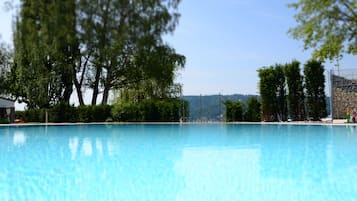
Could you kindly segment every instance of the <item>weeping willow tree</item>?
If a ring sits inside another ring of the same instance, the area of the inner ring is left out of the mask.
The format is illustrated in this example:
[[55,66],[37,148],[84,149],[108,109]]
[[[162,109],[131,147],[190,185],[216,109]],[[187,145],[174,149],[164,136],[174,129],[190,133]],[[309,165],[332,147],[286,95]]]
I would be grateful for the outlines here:
[[[92,105],[96,104],[99,93],[102,91],[103,95],[102,104],[107,104],[110,90],[115,89],[120,90],[142,85],[143,82],[155,79],[159,83],[163,83],[159,80],[164,78],[171,80],[171,76],[166,72],[174,70],[169,63],[172,61],[157,61],[160,60],[176,60],[183,65],[183,56],[175,53],[175,50],[164,43],[162,35],[173,32],[178,22],[179,14],[177,10],[180,0],[155,0],[151,1],[107,0],[93,3],[93,0],[79,0],[80,15],[79,20],[80,24],[80,35],[83,40],[84,45],[81,50],[88,59],[89,66],[87,76],[87,86],[93,89],[92,100]],[[76,72],[83,71],[84,67]]]
[[175,53],[173,49],[168,46],[159,46],[151,49],[149,51],[144,49],[140,51],[138,56],[134,59],[133,63],[136,67],[140,69],[144,69],[138,77],[139,70],[135,75],[140,80],[131,84],[128,84],[120,90],[120,97],[121,101],[128,101],[130,100],[138,102],[138,101],[146,99],[163,99],[176,98],[181,95],[181,85],[174,82],[177,71],[183,67],[185,63],[185,57],[181,55]]

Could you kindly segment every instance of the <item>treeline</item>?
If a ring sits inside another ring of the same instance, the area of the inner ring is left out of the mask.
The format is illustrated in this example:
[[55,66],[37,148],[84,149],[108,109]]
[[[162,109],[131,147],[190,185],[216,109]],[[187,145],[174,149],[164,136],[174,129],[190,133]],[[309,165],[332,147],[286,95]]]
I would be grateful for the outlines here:
[[261,104],[258,98],[254,96],[253,96],[249,98],[245,102],[241,101],[236,101],[228,100],[224,102],[225,106],[225,122],[242,121],[253,122],[257,122],[261,121]]
[[158,100],[157,105],[166,99],[170,103],[171,99],[176,99],[181,93],[181,85],[174,83],[176,72],[185,66],[185,57],[179,54],[163,40],[163,35],[173,32],[178,22],[179,14],[177,8],[181,0],[154,0],[150,1],[106,0],[99,1],[91,0],[66,1],[52,0],[48,1],[34,0],[20,0],[19,10],[14,23],[14,50],[0,47],[0,95],[26,103],[28,109],[54,109],[62,105],[69,105],[70,96],[77,96],[80,107],[85,105],[83,95],[87,89],[91,89],[92,96],[90,105],[94,106],[99,103],[106,105],[109,101],[109,96],[112,91],[133,91],[140,95],[136,104],[149,100]]
[[86,105],[75,107],[65,103],[60,103],[48,109],[43,108],[41,109],[29,109],[25,111],[16,111],[16,118],[25,120],[29,122],[52,122],[56,123],[63,122],[113,122],[111,121],[120,122],[156,122],[158,121],[175,122],[183,120],[182,117],[188,117],[188,110],[183,109],[187,107],[187,102],[176,99],[172,99],[170,100],[159,100],[155,101],[151,100],[146,100],[137,104],[127,103],[123,104],[87,106]]
[[261,119],[264,121],[285,121],[289,118],[292,120],[304,120],[308,119],[319,120],[327,115],[326,110],[325,81],[324,68],[321,62],[312,60],[304,64],[303,75],[301,75],[300,63],[296,61],[283,65],[279,64],[272,66],[259,69],[258,72],[260,80],[259,87],[261,98]]

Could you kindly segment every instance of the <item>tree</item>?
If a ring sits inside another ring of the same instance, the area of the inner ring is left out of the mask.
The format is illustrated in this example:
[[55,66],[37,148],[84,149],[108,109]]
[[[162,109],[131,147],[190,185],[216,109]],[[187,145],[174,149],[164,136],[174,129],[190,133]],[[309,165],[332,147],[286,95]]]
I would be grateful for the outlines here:
[[9,86],[12,61],[12,55],[11,51],[5,44],[5,43],[0,42],[0,95],[5,96],[9,96],[10,94],[10,88]]
[[355,55],[357,54],[357,4],[355,0],[313,0],[315,1],[307,0],[300,0],[297,2],[289,5],[299,12],[294,16],[298,24],[295,28],[290,29],[289,31],[293,38],[303,40],[305,49],[311,48],[314,49],[313,58],[322,60],[327,59],[333,60],[334,58],[338,58],[344,53],[349,53]]
[[234,102],[236,101],[226,100],[224,104],[225,104],[225,113],[226,121],[228,122],[239,121],[243,121],[243,116],[244,106],[242,102],[238,101]]
[[286,77],[287,84],[288,90],[288,106],[289,114],[292,120],[304,120],[305,113],[304,106],[304,97],[303,82],[303,78],[300,73],[300,66],[299,68],[300,63],[298,61],[294,61],[290,63],[285,65],[284,69],[284,73]]
[[276,95],[276,90],[275,79],[274,68],[272,67],[266,67],[264,68],[258,69],[258,73],[260,80],[259,84],[259,88],[261,99],[262,120],[265,121],[272,121],[275,119],[275,115]]
[[245,114],[244,120],[250,122],[257,122],[261,120],[261,108],[260,110],[261,105],[260,102],[257,97],[252,97],[247,100],[247,112]]
[[283,69],[283,66],[279,64],[276,64],[274,68],[275,80],[276,92],[276,102],[275,106],[277,110],[276,113],[277,113],[276,116],[279,121],[286,121],[287,119],[287,107],[286,90],[286,86],[285,77]]
[[[162,35],[173,31],[177,23],[178,18],[177,7],[181,0],[171,0],[167,1],[157,0],[150,1],[108,0],[102,1],[95,3],[91,0],[79,0],[80,15],[79,19],[80,29],[80,38],[82,38],[83,44],[82,52],[88,56],[85,56],[88,66],[88,86],[93,89],[92,102],[93,105],[97,103],[97,98],[102,88],[103,94],[102,104],[107,104],[110,89],[120,89],[126,87],[130,87],[144,80],[163,78],[161,72],[170,71],[171,67],[163,64],[171,63],[170,65],[183,62],[171,60],[182,60],[182,55],[176,54],[174,50],[163,43]],[[139,61],[143,60],[147,60],[147,57],[159,59],[166,61],[167,58],[172,58],[169,62],[155,62],[156,66],[148,64],[141,65]],[[80,82],[75,82],[78,87],[82,87]],[[78,70],[77,72],[84,72],[84,70]],[[165,50],[160,52],[160,48]],[[156,57],[157,54],[162,57]]]
[[21,9],[17,17],[16,22],[14,36],[14,43],[15,51],[13,71],[15,76],[17,85],[15,94],[21,100],[26,102],[30,108],[47,108],[59,102],[64,102],[68,103],[73,90],[72,73],[72,67],[76,62],[76,57],[78,46],[75,29],[76,25],[75,2],[69,0],[65,1],[55,0],[50,1],[28,0],[21,0]]
[[325,84],[324,68],[321,62],[314,60],[310,60],[305,64],[304,69],[305,83],[307,103],[308,113],[313,119],[314,120],[320,120],[321,117],[325,117],[327,115],[326,108]]
[[277,65],[269,67],[265,67],[258,70],[258,74],[260,79],[259,88],[261,97],[262,117],[263,121],[272,121],[276,120],[285,121],[287,117],[287,112],[286,91],[285,78],[283,70],[282,65],[277,64]]
[[20,0],[20,10],[16,19],[14,37],[15,55],[14,64],[11,71],[12,79],[16,81],[12,86],[15,96],[28,104],[29,108],[42,108],[51,107],[60,102],[68,103],[73,90],[74,85],[80,105],[84,105],[83,94],[85,89],[90,87],[93,91],[91,105],[96,105],[99,94],[103,94],[101,103],[107,104],[110,90],[115,89],[132,88],[136,86],[143,86],[143,82],[154,83],[152,88],[160,88],[154,93],[164,93],[168,90],[175,88],[173,82],[176,70],[184,66],[185,60],[184,56],[176,53],[174,49],[164,42],[162,38],[164,34],[173,32],[178,21],[179,16],[177,9],[180,0],[160,0],[146,1],[112,0],[95,1],[91,0],[67,0],[63,1],[57,0],[42,1],[38,0]]

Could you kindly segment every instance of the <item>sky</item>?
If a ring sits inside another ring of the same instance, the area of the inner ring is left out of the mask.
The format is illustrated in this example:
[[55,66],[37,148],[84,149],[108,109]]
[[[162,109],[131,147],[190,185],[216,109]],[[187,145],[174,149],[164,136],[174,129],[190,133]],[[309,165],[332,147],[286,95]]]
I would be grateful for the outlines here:
[[[288,29],[297,25],[294,18],[295,10],[286,6],[297,0],[274,0],[270,1],[256,0],[182,0],[179,9],[181,16],[177,27],[174,33],[164,37],[165,41],[173,47],[177,52],[186,56],[186,64],[183,70],[179,71],[177,81],[183,84],[183,95],[238,94],[258,94],[258,78],[257,69],[278,63],[283,64],[290,62],[295,59],[303,63],[310,59],[312,50],[304,51],[302,41],[292,39],[288,33]],[[5,11],[4,6],[0,7],[0,34],[4,42],[12,43],[12,23],[13,13]],[[339,63],[340,68],[356,68],[356,57],[345,55]],[[328,62],[324,64],[327,71],[335,67],[335,63]],[[0,0],[1,4],[6,0]]]

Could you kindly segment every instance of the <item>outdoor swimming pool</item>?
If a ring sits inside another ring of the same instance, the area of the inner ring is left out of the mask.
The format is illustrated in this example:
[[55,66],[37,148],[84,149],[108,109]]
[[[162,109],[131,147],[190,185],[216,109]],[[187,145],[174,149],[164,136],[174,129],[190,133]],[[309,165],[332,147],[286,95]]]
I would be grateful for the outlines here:
[[82,200],[93,201],[101,200],[136,201],[233,201],[237,200],[242,201],[269,200],[273,201],[300,200],[320,201],[357,200],[357,127],[351,126],[254,125],[173,125],[92,125],[0,127],[0,200],[5,201],[25,200],[40,201]]

